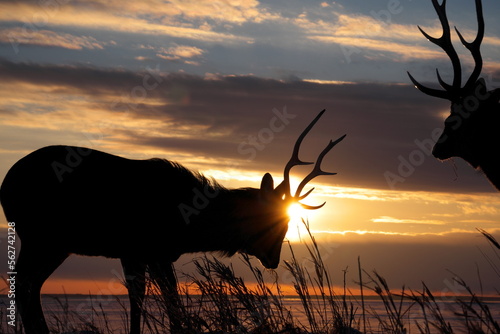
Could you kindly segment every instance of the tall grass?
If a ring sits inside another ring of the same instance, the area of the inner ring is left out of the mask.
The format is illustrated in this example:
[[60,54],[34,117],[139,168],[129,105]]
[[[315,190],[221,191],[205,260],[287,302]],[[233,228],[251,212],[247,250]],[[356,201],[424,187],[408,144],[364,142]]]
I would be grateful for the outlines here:
[[[264,273],[260,268],[253,265],[248,257],[243,255],[242,259],[253,275],[256,285],[250,289],[242,277],[237,276],[232,266],[224,264],[216,258],[202,257],[195,260],[196,274],[189,275],[188,279],[200,295],[195,297],[188,294],[187,290],[183,291],[184,301],[181,315],[186,333],[314,333],[320,334],[355,333],[410,333],[411,327],[415,333],[500,333],[499,321],[500,314],[493,314],[489,308],[487,302],[478,295],[459,277],[455,276],[454,281],[464,295],[453,297],[434,296],[424,282],[421,290],[408,290],[404,286],[397,290],[391,288],[387,280],[376,271],[370,273],[362,270],[359,263],[359,281],[360,291],[369,290],[378,296],[383,306],[382,311],[366,307],[365,296],[353,296],[346,286],[346,279],[344,274],[344,288],[339,294],[334,288],[332,280],[314,236],[310,232],[306,223],[309,240],[305,244],[309,257],[308,266],[303,266],[296,256],[293,247],[289,244],[291,259],[284,262],[284,267],[292,278],[292,285],[301,305],[300,311],[290,309],[276,276],[272,284],[264,281]],[[493,246],[494,254],[489,263],[495,267],[500,274],[500,247],[494,237],[484,231],[479,230]],[[160,303],[154,307],[166,307]],[[454,317],[453,325],[448,317]],[[453,310],[449,311],[450,304]]]
[[[290,334],[405,333],[500,333],[499,314],[493,314],[485,300],[468,286],[466,282],[455,276],[454,282],[466,294],[455,297],[435,296],[424,282],[420,290],[410,290],[403,287],[395,290],[384,277],[376,271],[372,272],[363,271],[359,262],[359,287],[362,296],[353,296],[346,286],[346,275],[344,275],[343,289],[335,290],[332,280],[314,236],[309,230],[308,241],[304,241],[309,258],[306,266],[297,259],[292,245],[288,244],[291,254],[290,260],[284,262],[284,267],[289,275],[297,298],[300,302],[300,309],[293,309],[278,280],[277,275],[253,265],[249,257],[242,254],[241,259],[252,274],[254,283],[249,284],[236,273],[232,265],[227,265],[214,257],[204,256],[194,260],[195,272],[185,275],[186,285],[181,284],[175,312],[167,312],[172,310],[171,300],[165,300],[159,292],[159,288],[152,283],[148,283],[148,295],[144,308],[143,333],[170,333],[170,324],[172,320],[182,325],[182,333],[277,333]],[[49,325],[53,333],[90,333],[109,334],[128,333],[127,305],[120,302],[123,309],[122,328],[117,329],[110,325],[105,309],[101,304],[91,305],[91,316],[83,317],[71,309],[67,297],[55,297],[59,311],[45,310]],[[494,237],[483,230],[479,230],[491,245],[493,253],[486,258],[500,279],[500,245]],[[5,316],[0,308],[0,332],[5,333],[23,333],[19,326],[16,331],[5,323]],[[370,307],[363,292],[367,289],[377,296],[383,308]],[[170,319],[166,316],[173,313],[177,319]],[[450,314],[454,319],[451,323]]]

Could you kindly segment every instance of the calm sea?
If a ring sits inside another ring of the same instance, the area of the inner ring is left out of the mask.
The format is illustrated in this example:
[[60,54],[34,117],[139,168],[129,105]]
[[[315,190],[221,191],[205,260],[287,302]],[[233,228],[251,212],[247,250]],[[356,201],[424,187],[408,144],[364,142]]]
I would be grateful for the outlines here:
[[[101,329],[102,333],[126,334],[128,319],[128,297],[107,295],[97,296],[73,295],[44,295],[42,298],[44,311],[51,328],[57,328],[63,332],[67,332],[72,324],[92,324]],[[385,305],[378,297],[365,297],[366,323],[368,333],[383,333],[379,325],[381,321],[390,321]],[[447,322],[452,326],[454,333],[465,333],[464,320],[459,304],[454,299],[444,298],[437,298],[436,301]],[[404,324],[407,329],[407,333],[420,333],[418,326],[424,325],[425,319],[424,315],[417,306],[413,306],[403,315]],[[299,298],[294,297],[284,297],[284,307],[289,310],[293,316],[295,324],[303,324],[307,329],[308,319]],[[15,333],[12,327],[8,325],[8,307],[10,300],[3,294],[0,298],[0,311],[2,318],[0,324],[0,333]],[[487,306],[496,321],[500,323],[500,298],[490,297],[483,299],[483,305]],[[355,327],[363,329],[361,301],[359,297],[354,297],[350,302],[356,311],[355,319],[360,322]],[[400,304],[395,304],[395,309],[399,309],[403,312],[411,306],[411,301],[404,301]],[[148,303],[150,313],[156,313],[153,305]],[[438,332],[431,327],[431,333]],[[162,318],[161,314],[157,314],[158,318]],[[477,306],[478,312],[482,312]]]

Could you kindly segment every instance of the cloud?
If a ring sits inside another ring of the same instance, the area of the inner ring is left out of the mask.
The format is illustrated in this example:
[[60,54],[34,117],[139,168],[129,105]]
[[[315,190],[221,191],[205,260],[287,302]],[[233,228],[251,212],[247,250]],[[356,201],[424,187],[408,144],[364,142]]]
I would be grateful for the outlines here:
[[[457,160],[458,182],[450,167],[437,161],[429,154],[432,146],[431,132],[442,125],[436,110],[447,108],[446,103],[438,100],[421,98],[419,92],[409,85],[365,84],[322,84],[300,81],[287,82],[248,76],[231,76],[211,75],[204,77],[179,73],[163,73],[159,66],[142,71],[112,70],[86,66],[68,66],[44,65],[3,61],[0,65],[0,72],[4,79],[3,90],[11,92],[0,104],[4,126],[73,131],[72,140],[79,135],[84,143],[87,137],[97,138],[86,142],[114,149],[122,148],[116,153],[127,154],[163,153],[175,158],[190,156],[189,161],[198,162],[203,159],[217,157],[221,163],[203,168],[225,170],[229,160],[242,171],[262,170],[280,174],[290,154],[290,147],[303,128],[320,110],[327,108],[327,113],[303,143],[304,158],[314,160],[326,143],[346,133],[348,137],[325,158],[325,169],[340,173],[330,182],[341,182],[342,187],[390,189],[386,176],[387,171],[399,176],[401,169],[405,172],[403,181],[396,184],[397,189],[437,191],[442,189],[490,191],[491,187],[467,165]],[[344,190],[337,192],[330,189],[325,196],[349,196],[371,198],[390,196],[386,194]],[[410,156],[418,151],[422,159],[416,166],[409,164]],[[277,114],[292,115],[281,120],[277,119]],[[278,131],[269,131],[274,125],[280,125]],[[297,168],[299,175],[304,172]]]
[[[49,5],[33,1],[8,1],[1,4],[0,21],[8,26],[21,26],[22,32],[11,36],[25,42],[40,40],[45,44],[72,48],[105,47],[116,41],[115,47],[107,49],[104,61],[112,55],[128,59],[123,66],[138,66],[150,60],[168,60],[175,69],[188,69],[202,75],[206,71],[228,73],[256,73],[278,77],[298,75],[315,79],[328,79],[323,65],[327,65],[336,78],[344,81],[373,79],[374,75],[382,75],[392,81],[402,81],[401,75],[410,66],[425,66],[431,61],[447,62],[445,53],[426,41],[415,25],[401,24],[394,20],[387,22],[375,16],[350,13],[333,3],[324,8],[320,3],[303,7],[290,6],[286,9],[279,5],[255,1],[193,2],[176,1],[166,2],[152,0],[139,3],[121,3],[117,1],[74,1]],[[203,49],[203,54],[198,58],[180,58],[169,53],[169,47],[165,45],[165,37],[169,37],[169,43]],[[491,58],[499,39],[488,35],[483,42],[485,59]],[[129,45],[130,40],[132,45],[140,43],[155,45],[155,50],[143,54]],[[344,64],[353,54],[364,63],[355,71]],[[429,33],[439,35],[440,29],[436,19],[424,26]],[[51,34],[46,31],[61,31],[75,37],[59,34],[50,41]],[[486,68],[497,69],[498,62],[486,61]],[[51,52],[51,59],[65,58],[62,53]],[[471,60],[468,54],[463,63],[469,65]],[[415,59],[422,60],[419,64],[411,63]],[[304,63],[303,59],[311,59],[308,65]],[[102,54],[94,51],[92,57]],[[331,55],[330,60],[326,61],[326,54]],[[276,61],[285,57],[286,62]],[[84,39],[76,41],[75,36]],[[51,51],[41,50],[45,54]]]
[[[496,193],[476,193],[472,194],[462,193],[455,193],[432,191],[406,192],[399,192],[388,189],[378,189],[347,187],[339,187],[323,185],[316,186],[316,192],[322,196],[341,199],[349,199],[366,201],[395,202],[430,202],[440,204],[455,204],[461,208],[462,213],[466,214],[484,212],[490,214],[496,214],[495,206],[498,201],[498,197]],[[485,206],[483,207],[477,204],[480,203]]]
[[[478,249],[489,252],[488,242],[477,233],[466,233],[459,231],[440,235],[391,235],[382,233],[364,233],[330,234],[330,239],[324,240],[323,255],[337,280],[342,282],[341,269],[348,267],[351,277],[355,279],[357,264],[358,256],[360,257],[362,268],[369,272],[375,270],[385,277],[392,288],[396,289],[404,285],[406,288],[419,289],[423,280],[438,297],[440,292],[449,292],[454,284],[450,285],[452,276],[448,270],[462,277],[475,289],[479,291],[481,283],[485,284],[485,290],[493,292],[498,280],[486,258]],[[478,266],[481,273],[482,283],[478,282],[476,273],[469,269]],[[451,291],[459,295],[461,291]],[[298,249],[296,253],[304,254]],[[498,238],[498,230],[494,233]]]
[[[385,57],[389,57],[393,60],[403,62],[416,59],[426,60],[437,59],[446,59],[446,54],[441,50],[428,42],[415,25],[405,24],[399,24],[377,16],[375,12],[370,15],[343,13],[332,11],[331,13],[335,20],[314,19],[305,14],[300,15],[291,22],[302,29],[307,38],[326,44],[338,44],[344,47],[344,52],[351,53],[360,53],[361,49],[385,53]],[[439,20],[435,20],[431,26],[422,26],[422,29],[432,36],[441,36],[442,30]],[[499,38],[492,36],[486,36],[482,45],[498,46]],[[475,36],[476,32],[468,29],[462,29],[464,36]],[[365,55],[368,59],[383,58],[380,54]],[[467,62],[472,61],[467,58]]]
[[0,30],[0,43],[10,44],[16,47],[19,45],[31,45],[49,47],[57,47],[76,50],[87,49],[102,49],[107,45],[113,43],[102,42],[90,36],[78,36],[67,33],[63,33],[46,30],[29,31],[22,28],[9,28]]
[[[393,237],[396,241],[398,237],[403,238],[411,237],[412,238],[423,238],[419,242],[425,242],[424,240],[428,238],[444,237],[456,235],[470,235],[477,234],[477,231],[473,229],[461,229],[453,228],[448,230],[440,232],[400,232],[377,230],[376,229],[370,230],[363,229],[335,231],[312,229],[311,232],[320,241],[331,240],[330,236],[354,237],[356,238],[360,236],[366,236],[368,240],[373,241],[377,238],[384,237]],[[432,220],[431,223],[425,223],[425,221],[414,220],[412,221],[403,220],[394,223],[399,224],[403,223],[408,224],[435,225],[444,225],[444,223],[434,223]],[[500,231],[500,227],[492,230],[496,231]],[[376,242],[382,242],[379,238]],[[393,220],[397,219],[391,218]]]
[[192,58],[199,58],[206,52],[202,49],[194,46],[180,45],[176,45],[167,49],[162,48],[157,52],[156,56],[163,59],[174,61],[182,60],[184,63],[194,65],[199,65],[199,62],[194,60],[189,60]]
[[320,36],[312,36],[308,38],[323,42],[339,44],[349,48],[345,49],[345,52],[350,53],[354,52],[359,53],[361,48],[384,52],[401,56],[400,58],[396,58],[397,61],[407,61],[411,59],[428,59],[445,58],[444,53],[426,48],[421,46],[409,45],[403,43],[377,39],[373,38],[351,37]]
[[[444,58],[443,54],[426,46],[414,45],[418,42],[421,42],[423,39],[419,31],[413,26],[385,22],[372,16],[357,14],[348,14],[333,12],[332,13],[337,19],[333,21],[317,20],[312,20],[305,15],[297,17],[293,22],[304,30],[308,38],[314,40],[324,43],[333,43],[352,48],[356,50],[365,49],[384,52],[401,56],[402,57],[396,60],[403,61],[411,59],[425,59]],[[429,31],[436,31],[437,27],[432,27]]]
[[[58,26],[115,31],[138,34],[163,35],[206,42],[229,43],[252,43],[256,40],[243,31],[232,28],[244,24],[258,25],[267,22],[278,22],[285,25],[292,24],[300,29],[297,33],[322,43],[332,43],[349,46],[402,54],[406,57],[421,57],[427,59],[436,56],[443,56],[438,52],[410,44],[418,38],[421,39],[420,33],[414,28],[405,25],[387,24],[371,16],[341,14],[333,11],[328,14],[337,18],[334,22],[321,19],[318,20],[303,13],[294,18],[287,18],[262,6],[258,1],[226,1],[222,2],[202,1],[195,2],[173,1],[165,2],[150,0],[143,3],[123,3],[116,1],[109,1],[72,2],[52,8],[46,8],[33,2],[18,3],[9,1],[3,5],[5,9],[0,14],[0,21],[9,22],[26,22],[25,17],[34,18],[30,25],[21,28],[23,39],[35,40],[40,31],[52,26]],[[7,11],[16,15],[6,15]],[[42,22],[37,21],[42,16]]]
[[[117,1],[109,1],[70,2],[55,6],[48,6],[32,2],[19,3],[15,2],[7,2],[3,4],[0,13],[0,21],[23,23],[24,38],[34,39],[38,34],[39,30],[52,26],[94,29],[140,34],[159,35],[203,41],[231,43],[232,42],[252,42],[249,38],[235,35],[228,32],[224,24],[234,24],[239,25],[245,22],[262,22],[276,17],[260,6],[257,1],[226,1],[222,2],[200,1],[194,2],[172,1],[166,2],[151,0],[138,3],[125,3]],[[214,31],[212,25],[221,26],[221,32]],[[209,24],[206,20],[212,20],[213,24]]]
[[175,18],[187,18],[193,20],[207,19],[226,23],[241,24],[245,22],[260,22],[275,18],[276,16],[260,5],[259,1],[254,0],[246,1],[233,0],[225,1],[211,1],[207,0],[193,1],[170,0],[170,1],[149,0],[138,3],[124,3],[120,1],[103,1],[95,0],[90,2],[95,6],[104,10],[117,10],[128,13],[135,13],[142,16],[150,16],[165,21]]
[[[403,41],[406,40],[419,41],[422,37],[420,33],[414,26],[391,23],[387,23],[371,16],[359,14],[349,14],[334,12],[330,12],[337,19],[331,21],[321,20],[312,20],[306,15],[301,15],[294,20],[294,23],[305,30],[310,36],[324,36],[333,35],[339,37],[355,37],[395,39]],[[436,32],[437,27],[430,30]]]
[[499,208],[487,204],[493,204],[491,203],[484,203],[480,201],[477,201],[481,203],[482,204],[478,204],[477,202],[463,203],[461,206],[462,211],[466,214],[483,214],[498,215],[500,212]]
[[[421,190],[417,191],[398,191],[379,189],[357,188],[342,186],[332,186],[321,184],[315,184],[314,202],[328,202],[327,207],[323,210],[326,215],[311,217],[313,224],[312,228],[315,232],[339,234],[351,233],[366,234],[381,233],[379,234],[416,236],[421,235],[445,235],[460,231],[475,232],[475,227],[482,226],[497,227],[498,223],[497,219],[500,208],[497,193],[472,193],[442,192]],[[339,182],[340,174],[334,178],[316,181]]]
[[177,59],[182,58],[191,58],[199,56],[200,56],[205,52],[201,49],[193,46],[177,45],[166,50],[166,53]]
[[401,224],[409,224],[430,225],[443,225],[446,223],[445,222],[437,220],[412,219],[401,219],[388,216],[381,216],[377,218],[373,218],[371,221],[375,223]]

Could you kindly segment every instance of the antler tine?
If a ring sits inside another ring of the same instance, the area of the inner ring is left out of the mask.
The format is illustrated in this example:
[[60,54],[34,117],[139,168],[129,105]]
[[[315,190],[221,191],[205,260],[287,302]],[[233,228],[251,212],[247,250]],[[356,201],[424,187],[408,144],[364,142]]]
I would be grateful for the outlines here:
[[446,0],[444,0],[440,6],[437,0],[432,0],[435,9],[437,13],[443,29],[443,34],[440,38],[436,39],[431,39],[431,42],[441,47],[446,53],[449,57],[452,63],[454,74],[453,82],[452,87],[456,90],[461,88],[461,67],[460,60],[451,40],[451,32],[449,23],[447,18],[446,11]]
[[432,43],[442,48],[451,60],[454,73],[453,83],[450,85],[444,82],[439,74],[437,69],[437,75],[439,83],[444,89],[444,91],[439,90],[426,87],[416,81],[408,71],[408,74],[411,80],[417,88],[426,94],[433,96],[451,100],[459,94],[461,87],[461,67],[460,60],[451,40],[451,31],[446,13],[446,0],[443,0],[442,4],[440,5],[437,0],[432,0],[433,5],[440,21],[443,31],[442,37],[437,38],[433,37],[428,34],[419,26],[418,27],[422,34]]
[[277,187],[285,193],[285,197],[291,198],[290,185],[290,176],[289,176],[291,168],[298,165],[309,165],[314,163],[312,162],[304,162],[300,160],[298,155],[301,143],[305,137],[312,128],[327,109],[323,109],[313,120],[300,135],[295,143],[291,158],[286,165],[284,169],[284,179],[282,183]]
[[410,79],[417,89],[418,89],[425,94],[436,97],[450,100],[451,99],[451,95],[448,91],[430,88],[425,86],[420,83],[407,71],[407,73]]
[[471,75],[467,81],[464,87],[464,91],[469,91],[479,77],[481,72],[483,63],[482,58],[480,51],[480,47],[484,36],[485,25],[484,20],[481,0],[476,0],[476,10],[478,25],[478,31],[476,37],[473,42],[467,42],[455,26],[455,29],[459,37],[461,42],[471,53],[475,62],[475,66],[473,71]]
[[[304,196],[299,196],[306,184],[316,177],[322,175],[336,175],[337,173],[326,172],[321,170],[321,164],[323,159],[328,152],[337,144],[344,139],[346,135],[344,135],[334,141],[330,140],[329,144],[326,147],[319,155],[317,159],[316,163],[312,171],[302,180],[297,189],[294,198],[300,200],[304,198],[311,193],[314,188],[308,191]],[[325,204],[315,207],[306,205],[301,203],[303,207],[311,209],[316,209],[321,207]]]

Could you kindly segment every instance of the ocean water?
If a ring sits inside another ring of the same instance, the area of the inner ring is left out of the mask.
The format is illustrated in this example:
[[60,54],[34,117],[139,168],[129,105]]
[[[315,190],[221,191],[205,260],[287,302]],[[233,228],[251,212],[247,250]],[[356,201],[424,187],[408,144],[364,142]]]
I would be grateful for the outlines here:
[[[128,329],[128,296],[101,295],[97,296],[75,295],[44,295],[42,298],[45,315],[50,328],[56,328],[62,333],[71,333],[72,328],[81,328],[83,324],[89,330],[93,325],[103,333],[126,334]],[[362,330],[366,327],[368,333],[384,333],[381,323],[390,321],[395,317],[390,317],[388,313],[399,311],[404,314],[401,318],[407,333],[420,333],[419,326],[425,326],[426,319],[431,318],[429,312],[425,315],[416,304],[412,306],[412,301],[406,300],[395,303],[393,311],[388,311],[385,304],[376,296],[365,297],[365,322],[363,322],[362,310],[360,297],[352,297],[348,304],[354,310],[355,314],[353,327]],[[436,302],[443,316],[452,328],[454,333],[466,333],[463,314],[459,304],[454,298],[437,298]],[[305,329],[309,328],[309,321],[300,299],[296,297],[284,297],[283,302],[284,308],[292,314],[295,325],[302,325]],[[2,318],[0,324],[0,333],[16,333],[14,327],[8,324],[9,307],[10,299],[4,295],[0,297],[0,312]],[[487,306],[496,321],[500,323],[500,297],[488,297],[482,299],[482,304]],[[147,304],[147,312],[156,319],[152,322],[161,328],[161,322],[167,323],[167,319],[151,300]],[[319,313],[323,313],[320,299],[313,299],[312,303],[317,309],[316,319],[320,319]],[[199,305],[198,296],[192,296],[191,304]],[[143,333],[156,333],[157,331],[145,329]],[[440,333],[431,326],[431,333]],[[481,312],[480,307],[475,307],[476,311]]]

